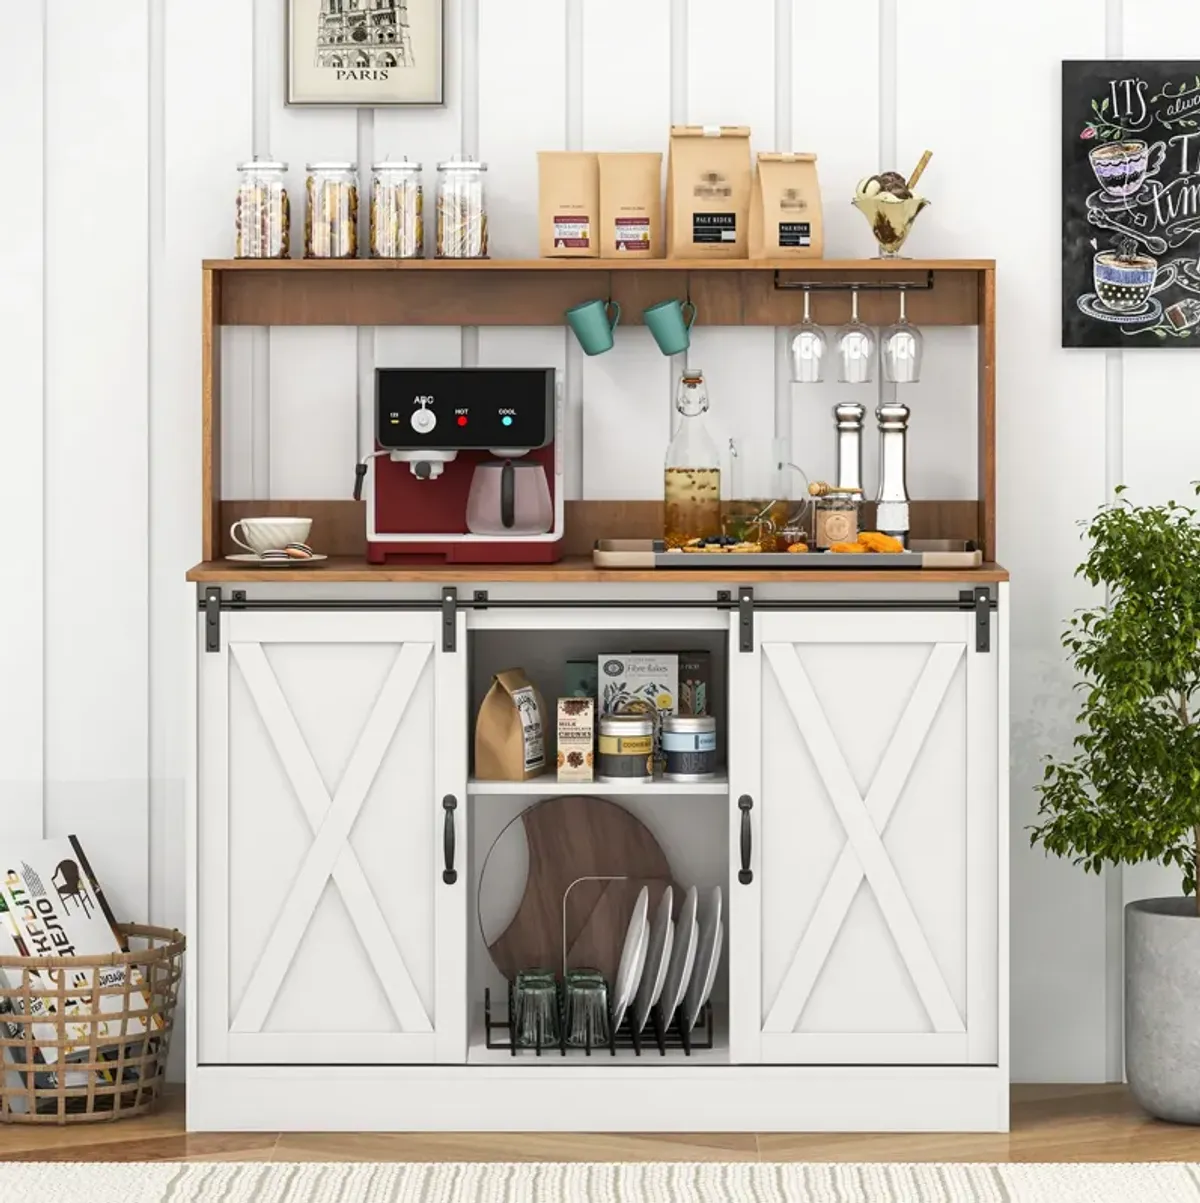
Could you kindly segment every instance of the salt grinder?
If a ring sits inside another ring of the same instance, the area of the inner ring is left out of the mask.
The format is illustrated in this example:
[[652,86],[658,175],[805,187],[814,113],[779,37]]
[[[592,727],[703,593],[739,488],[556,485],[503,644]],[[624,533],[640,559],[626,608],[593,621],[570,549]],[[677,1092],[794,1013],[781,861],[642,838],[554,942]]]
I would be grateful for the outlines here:
[[835,420],[836,440],[836,486],[838,490],[862,489],[862,435],[865,411],[862,405],[854,403],[843,403],[834,406],[833,412]]
[[893,536],[907,546],[909,527],[909,501],[906,483],[906,451],[907,429],[910,411],[906,405],[895,403],[885,403],[878,406],[876,414],[880,437],[880,483],[877,497],[876,528],[883,533]]

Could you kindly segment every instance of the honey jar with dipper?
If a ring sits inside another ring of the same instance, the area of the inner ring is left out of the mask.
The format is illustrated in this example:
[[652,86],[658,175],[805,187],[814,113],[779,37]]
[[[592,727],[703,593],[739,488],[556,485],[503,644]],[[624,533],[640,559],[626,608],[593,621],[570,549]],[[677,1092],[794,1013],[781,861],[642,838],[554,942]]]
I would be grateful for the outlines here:
[[828,550],[833,543],[850,543],[857,540],[859,528],[859,510],[862,500],[862,488],[839,488],[822,481],[815,481],[809,484],[809,492],[814,500],[814,539],[817,550]]

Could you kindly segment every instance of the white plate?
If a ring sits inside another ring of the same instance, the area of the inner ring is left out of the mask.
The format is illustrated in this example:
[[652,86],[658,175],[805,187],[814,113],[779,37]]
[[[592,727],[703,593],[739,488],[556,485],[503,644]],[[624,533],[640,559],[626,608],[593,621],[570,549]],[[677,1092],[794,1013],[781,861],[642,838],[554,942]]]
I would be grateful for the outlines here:
[[687,1029],[691,1029],[710,994],[714,983],[720,954],[721,931],[722,894],[719,886],[713,889],[700,922],[700,937],[694,970],[687,991],[685,1003],[685,1021]]
[[662,993],[673,944],[674,930],[671,917],[673,900],[673,889],[668,885],[663,891],[650,932],[646,964],[636,999],[634,1028],[640,1033],[644,1029],[652,1009]]
[[321,554],[314,554],[310,557],[301,559],[262,559],[259,555],[252,553],[240,553],[225,556],[224,560],[240,563],[251,563],[263,568],[284,568],[300,567],[310,564],[326,561],[329,556]]
[[687,891],[676,926],[668,970],[660,1002],[664,1026],[668,1026],[673,1015],[683,998],[693,971],[698,939],[698,926],[696,921],[698,890],[693,886]]
[[643,886],[637,896],[629,922],[614,986],[613,1025],[614,1033],[619,1027],[623,1016],[639,985],[645,963],[648,941],[647,919],[648,907],[648,887]]

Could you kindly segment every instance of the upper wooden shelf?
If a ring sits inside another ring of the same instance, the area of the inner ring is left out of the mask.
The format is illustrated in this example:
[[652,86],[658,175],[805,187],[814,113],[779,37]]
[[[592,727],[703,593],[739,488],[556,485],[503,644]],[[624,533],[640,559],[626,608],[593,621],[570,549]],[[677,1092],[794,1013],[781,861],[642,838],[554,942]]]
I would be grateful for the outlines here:
[[863,273],[864,280],[872,275],[927,272],[977,272],[995,269],[995,261],[988,259],[792,259],[616,259],[543,258],[527,260],[479,259],[298,259],[231,259],[202,261],[204,270],[224,272],[231,271],[470,271],[481,272],[544,271],[572,272],[653,271],[785,271],[796,274],[839,272]]
[[[561,325],[566,308],[597,297],[618,301],[623,325],[641,325],[644,308],[671,297],[696,303],[698,325],[743,326],[786,326],[798,320],[802,305],[799,291],[776,288],[776,272],[782,281],[812,280],[820,285],[862,283],[910,284],[907,305],[910,320],[919,325],[978,325],[981,290],[994,271],[994,260],[894,259],[828,260],[552,259],[516,260],[286,260],[207,260],[202,267],[211,290],[213,322],[218,325],[538,325]],[[850,318],[850,292],[816,291],[810,297],[814,321],[837,326]],[[862,291],[859,316],[870,325],[894,322],[899,308],[893,291]]]

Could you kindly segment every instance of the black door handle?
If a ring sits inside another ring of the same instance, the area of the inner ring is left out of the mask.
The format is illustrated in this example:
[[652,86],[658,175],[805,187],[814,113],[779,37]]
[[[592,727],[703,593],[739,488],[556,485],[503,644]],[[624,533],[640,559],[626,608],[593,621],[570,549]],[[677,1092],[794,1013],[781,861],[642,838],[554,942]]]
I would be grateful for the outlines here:
[[750,868],[752,849],[752,836],[750,812],[753,806],[753,800],[747,795],[743,795],[739,798],[738,805],[741,812],[740,835],[740,846],[741,868],[738,874],[739,883],[745,885],[751,884],[753,880],[753,874]]
[[445,868],[443,874],[443,882],[448,885],[454,885],[457,880],[457,872],[454,867],[456,846],[455,813],[457,801],[453,795],[447,795],[443,797],[444,820],[443,839]]

